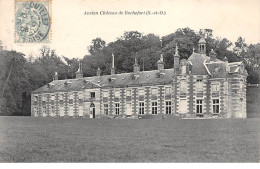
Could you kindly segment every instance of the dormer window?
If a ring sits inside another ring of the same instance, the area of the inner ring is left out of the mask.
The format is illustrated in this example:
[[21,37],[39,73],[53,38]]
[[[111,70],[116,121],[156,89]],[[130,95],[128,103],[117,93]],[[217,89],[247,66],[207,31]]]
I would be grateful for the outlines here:
[[37,102],[38,100],[38,96],[34,96],[34,101]]
[[212,92],[219,92],[220,88],[219,82],[214,82],[216,83],[212,83],[211,88]]
[[90,92],[90,94],[91,98],[95,98],[95,92]]

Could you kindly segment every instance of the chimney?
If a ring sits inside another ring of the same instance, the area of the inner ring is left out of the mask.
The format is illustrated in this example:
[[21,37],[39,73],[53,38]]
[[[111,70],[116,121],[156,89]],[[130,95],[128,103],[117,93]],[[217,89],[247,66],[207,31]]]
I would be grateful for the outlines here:
[[54,80],[58,80],[58,73],[56,71],[54,75]]
[[163,56],[162,53],[160,59],[157,63],[158,67],[158,70],[160,70],[164,69],[164,65]]
[[210,57],[210,61],[215,61],[216,59],[216,55],[217,55],[215,51],[212,49],[209,55]]
[[101,74],[101,70],[98,66],[97,73],[98,78]]
[[[136,73],[140,72],[140,65],[139,65],[137,60],[137,56],[135,58],[135,64],[133,65],[133,69],[134,73]],[[137,55],[137,53],[135,54]]]
[[180,57],[178,53],[178,47],[176,43],[175,53],[174,58],[174,68],[177,72],[179,69],[180,64],[179,66],[180,63],[179,62]]
[[114,75],[115,73],[114,59],[114,54],[112,52],[112,64],[111,71],[111,75]]
[[76,73],[76,79],[83,78],[83,74],[82,70],[81,66],[82,68],[80,61],[79,62],[79,67],[77,72]]
[[199,49],[198,50],[200,54],[205,54],[206,52],[206,41],[202,36],[198,43],[198,47]]

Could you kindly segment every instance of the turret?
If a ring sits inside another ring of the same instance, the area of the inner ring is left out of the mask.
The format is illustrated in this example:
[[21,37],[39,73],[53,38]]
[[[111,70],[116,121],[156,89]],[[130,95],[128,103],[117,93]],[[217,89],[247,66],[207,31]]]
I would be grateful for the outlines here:
[[199,40],[198,45],[198,52],[201,54],[205,54],[206,52],[206,41],[203,37]]

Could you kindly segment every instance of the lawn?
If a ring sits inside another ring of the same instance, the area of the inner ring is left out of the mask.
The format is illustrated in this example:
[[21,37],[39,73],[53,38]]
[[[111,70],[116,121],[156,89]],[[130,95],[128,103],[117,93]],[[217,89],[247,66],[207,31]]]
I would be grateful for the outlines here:
[[0,162],[259,162],[260,126],[260,119],[255,118],[245,119],[203,119],[199,120],[169,119],[82,119],[44,118],[22,117],[0,117]]

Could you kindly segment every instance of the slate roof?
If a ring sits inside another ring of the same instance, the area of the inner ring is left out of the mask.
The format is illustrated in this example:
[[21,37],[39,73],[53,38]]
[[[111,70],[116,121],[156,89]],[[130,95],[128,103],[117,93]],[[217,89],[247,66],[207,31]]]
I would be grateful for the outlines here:
[[192,63],[192,69],[191,74],[196,75],[208,75],[207,69],[206,68],[204,64],[203,64],[205,60],[209,59],[209,57],[204,54],[201,54],[193,52],[191,56],[187,59]]
[[158,71],[159,70],[145,71],[134,74],[135,73],[124,73],[120,74],[108,75],[90,77],[86,77],[78,79],[73,79],[59,80],[53,81],[46,85],[34,91],[33,93],[52,92],[76,91],[82,90],[88,88],[98,88],[103,87],[101,88],[112,87],[137,86],[144,85],[168,84],[172,83],[172,81],[174,74],[174,69],[165,69]]

